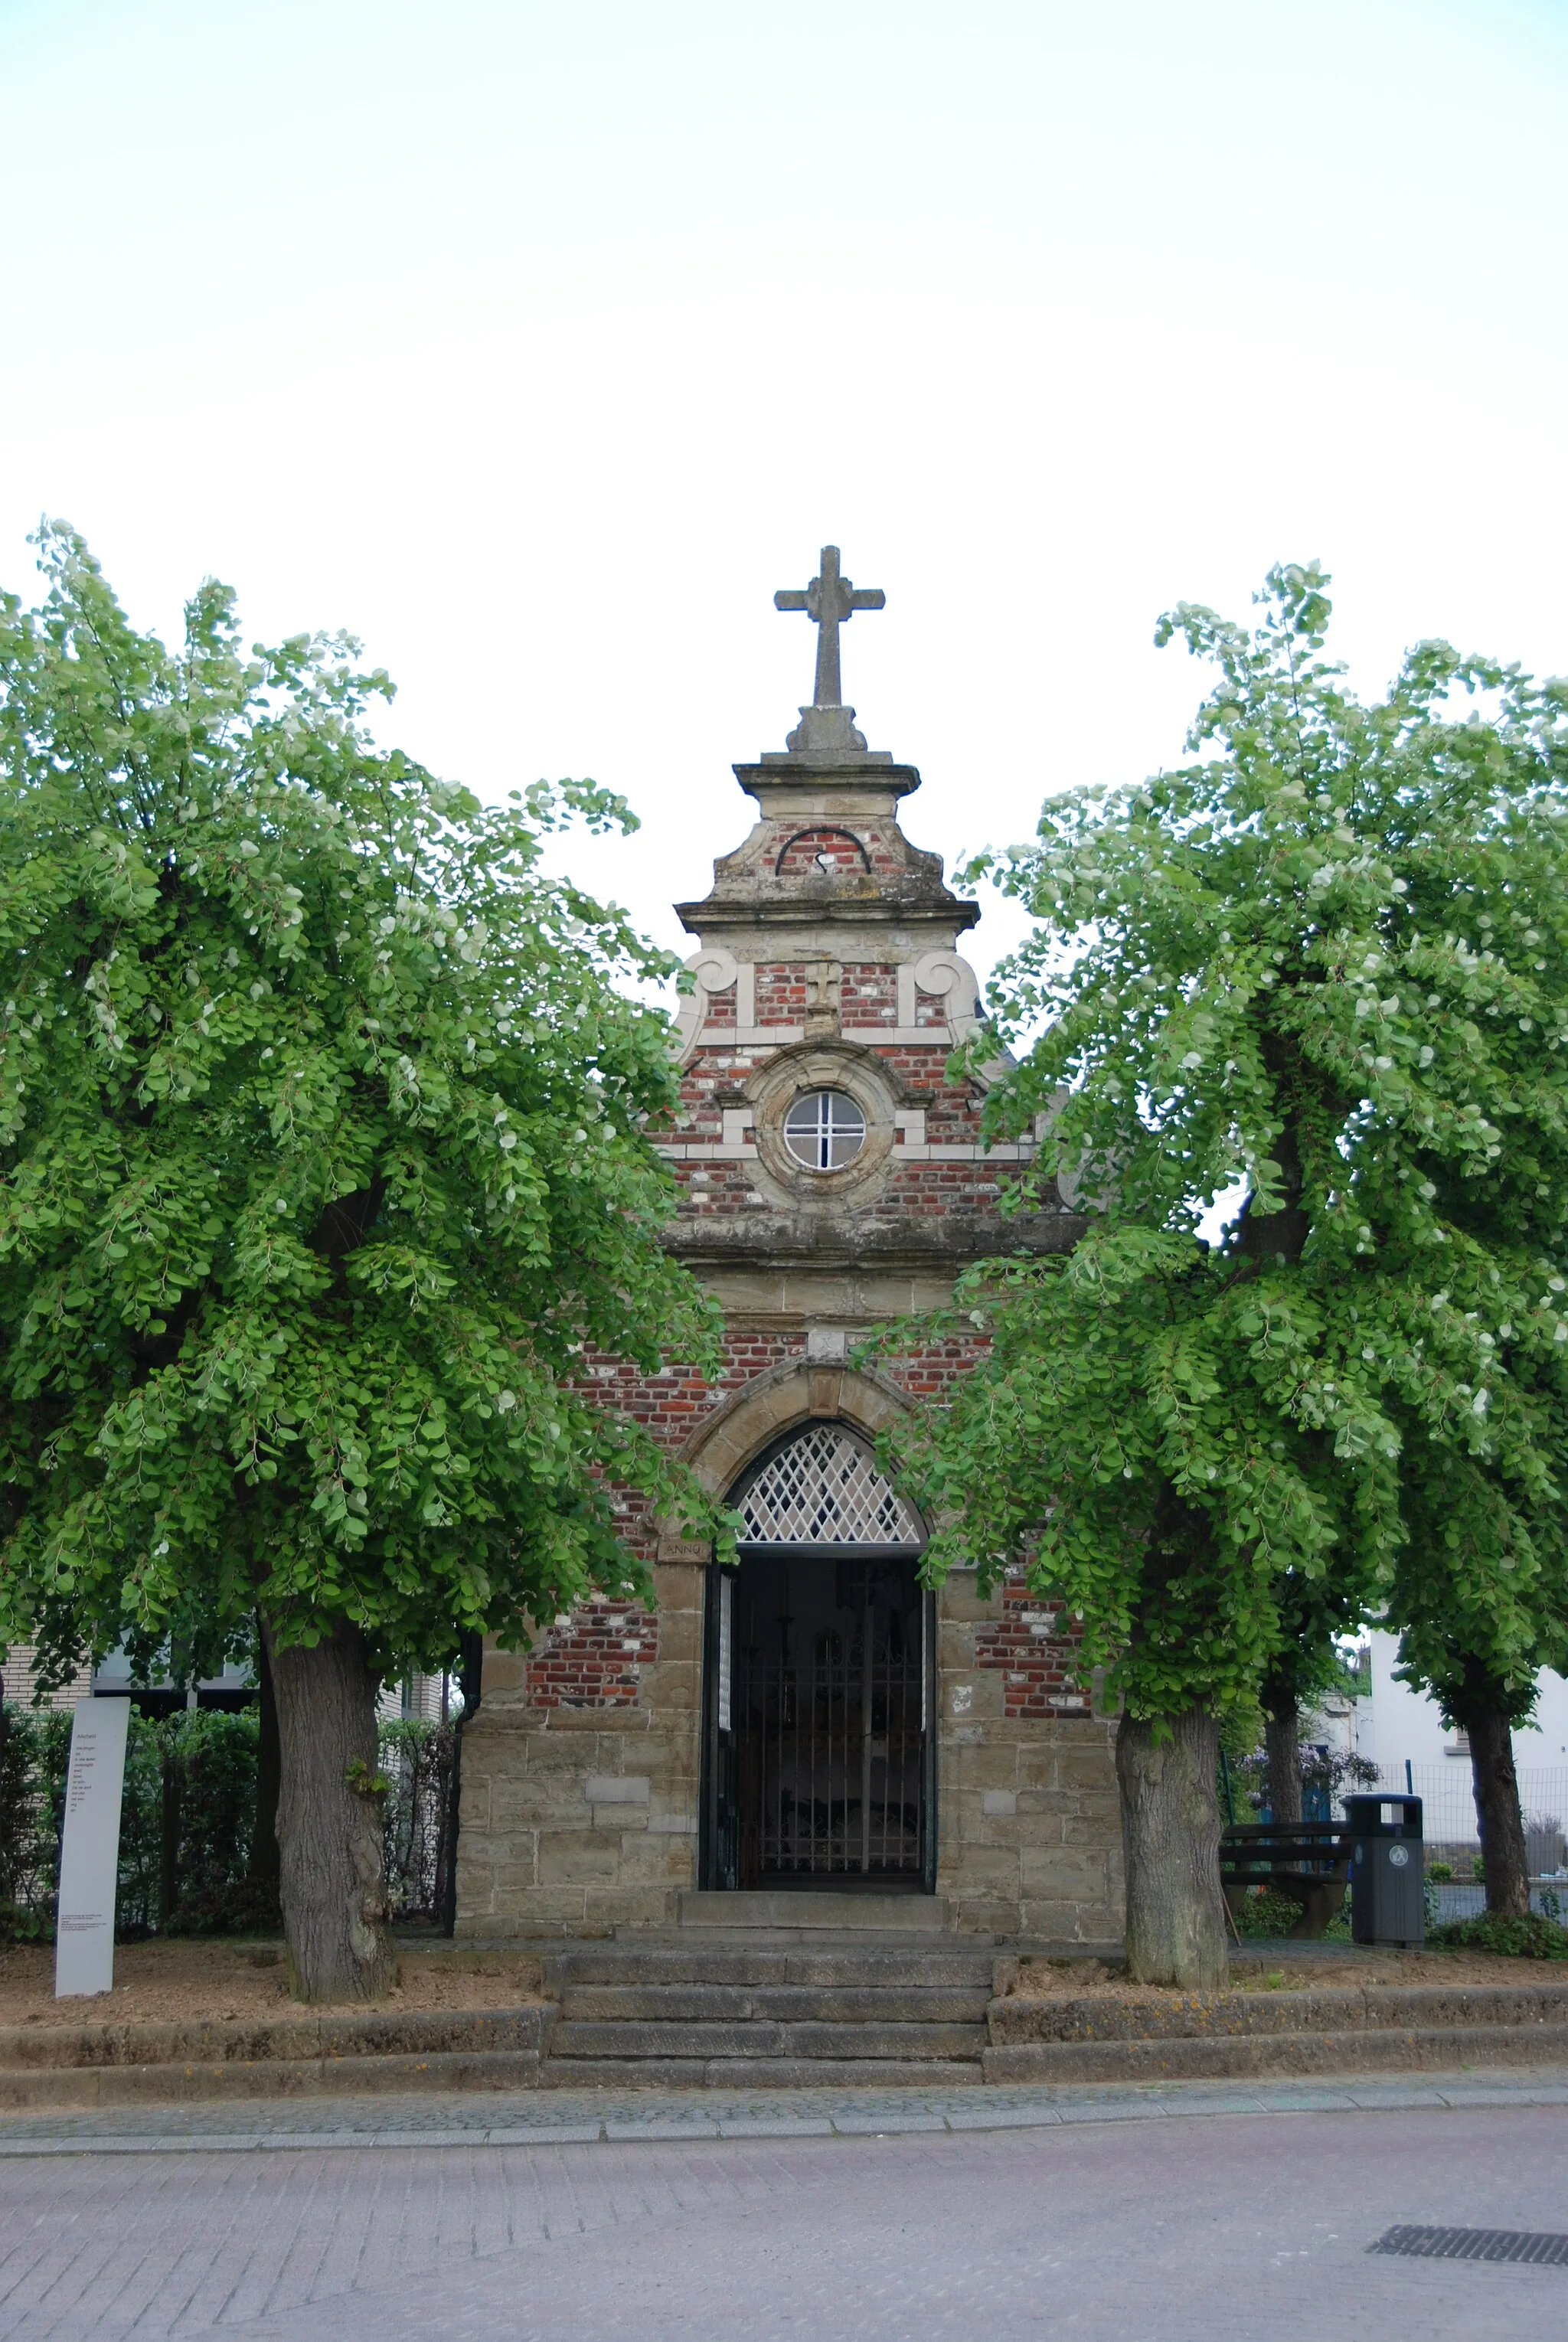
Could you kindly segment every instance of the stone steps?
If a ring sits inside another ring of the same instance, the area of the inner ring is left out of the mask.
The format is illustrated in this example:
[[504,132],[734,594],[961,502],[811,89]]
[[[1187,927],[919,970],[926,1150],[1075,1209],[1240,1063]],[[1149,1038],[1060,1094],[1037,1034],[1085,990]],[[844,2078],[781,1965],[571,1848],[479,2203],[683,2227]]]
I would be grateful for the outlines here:
[[550,2062],[637,2057],[718,2058],[893,2059],[901,2062],[931,2058],[978,2058],[989,2039],[984,2023],[891,2021],[854,2023],[736,2021],[680,2022],[596,2020],[578,2021],[563,2016],[552,2029],[549,2047]]
[[684,2023],[736,2022],[952,2025],[985,2026],[991,1998],[986,1985],[861,1986],[806,1983],[615,1983],[574,1984],[564,2007],[572,2020]]
[[667,1942],[568,1947],[547,1955],[541,1965],[547,1993],[563,2006],[575,1992],[594,1988],[724,1987],[909,1990],[947,1989],[991,1997],[994,1963],[989,1950],[890,1946],[884,1942],[803,1944],[796,1946]]
[[[544,1958],[544,1998],[504,2009],[319,2015],[302,2009],[278,2018],[23,2027],[0,2029],[0,2110],[272,2097],[575,2087],[767,2088],[1159,2082],[1568,2063],[1568,1977],[1538,1973],[1504,1986],[1409,1986],[1116,1997],[992,1996],[992,1956],[952,1947],[824,1941],[814,1946],[652,1943],[563,1946]],[[995,1964],[1004,1986],[1014,1980],[1006,1960]]]
[[686,1890],[678,1897],[680,1927],[703,1932],[769,1930],[797,1934],[856,1932],[927,1936],[949,1933],[953,1922],[947,1898],[922,1893],[869,1889],[790,1889],[756,1891]]
[[545,2060],[537,2083],[542,2088],[716,2088],[738,2090],[806,2088],[976,2087],[985,2079],[980,2060],[924,2059],[913,2061],[874,2057],[814,2059],[768,2057],[705,2059],[611,2058]]
[[993,1959],[988,1951],[955,1950],[939,1937],[926,1944],[822,1932],[814,1942],[681,1941],[656,1945],[624,1943],[563,1951],[545,1961],[546,1989],[559,2004],[540,2078],[546,2087],[649,2084],[668,2086],[799,2087],[809,2081],[980,2080],[993,1989]]

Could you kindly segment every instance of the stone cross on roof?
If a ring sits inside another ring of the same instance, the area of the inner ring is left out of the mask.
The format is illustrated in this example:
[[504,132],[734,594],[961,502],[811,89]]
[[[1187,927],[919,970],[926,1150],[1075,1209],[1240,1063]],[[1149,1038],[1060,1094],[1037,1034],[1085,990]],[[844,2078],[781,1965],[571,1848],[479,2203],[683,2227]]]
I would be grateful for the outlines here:
[[822,547],[820,574],[806,589],[781,589],[774,594],[775,607],[781,611],[805,612],[818,626],[814,705],[820,709],[843,706],[839,628],[858,609],[883,609],[886,599],[883,589],[857,589],[840,575],[840,551],[836,545]]

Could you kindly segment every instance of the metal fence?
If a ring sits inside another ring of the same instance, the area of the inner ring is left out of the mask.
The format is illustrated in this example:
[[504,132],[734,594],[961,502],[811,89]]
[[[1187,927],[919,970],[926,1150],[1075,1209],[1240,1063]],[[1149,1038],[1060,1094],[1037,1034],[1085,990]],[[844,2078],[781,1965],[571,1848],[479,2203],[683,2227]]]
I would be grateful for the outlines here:
[[413,1719],[381,1726],[380,1766],[388,1786],[385,1802],[385,1874],[391,1916],[395,1923],[444,1924],[455,1846],[452,1796],[456,1733],[454,1724],[437,1725]]
[[[1480,1849],[1480,1839],[1470,1764],[1460,1758],[1438,1764],[1401,1764],[1380,1767],[1377,1787],[1392,1794],[1412,1794],[1423,1799],[1423,1830],[1428,1853],[1442,1852],[1464,1862]],[[1563,1823],[1568,1817],[1568,1767],[1520,1768],[1517,1777],[1521,1806],[1525,1824],[1528,1869],[1533,1877],[1549,1877],[1563,1869],[1568,1861]]]

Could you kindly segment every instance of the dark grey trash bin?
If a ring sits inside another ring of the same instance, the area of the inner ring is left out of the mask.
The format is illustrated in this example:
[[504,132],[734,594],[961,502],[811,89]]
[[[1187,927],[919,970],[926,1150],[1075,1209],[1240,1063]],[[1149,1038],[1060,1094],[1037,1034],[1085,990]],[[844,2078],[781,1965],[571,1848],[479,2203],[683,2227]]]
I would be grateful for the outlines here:
[[1361,1943],[1381,1943],[1419,1947],[1424,1941],[1423,1857],[1422,1800],[1413,1796],[1353,1795],[1343,1799],[1347,1824],[1353,1837],[1351,1880],[1353,1940]]

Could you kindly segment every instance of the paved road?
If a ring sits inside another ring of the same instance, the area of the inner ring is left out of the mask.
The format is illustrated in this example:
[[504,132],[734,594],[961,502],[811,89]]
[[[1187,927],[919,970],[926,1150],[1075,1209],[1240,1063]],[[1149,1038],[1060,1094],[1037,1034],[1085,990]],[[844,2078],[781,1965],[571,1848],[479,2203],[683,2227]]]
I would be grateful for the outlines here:
[[1444,2107],[1426,2084],[1424,2104],[1293,2113],[1226,2111],[1223,2097],[1187,2098],[1193,2118],[1174,2118],[1134,2093],[1102,2094],[1049,2127],[770,2139],[650,2137],[493,2147],[444,2131],[443,2143],[389,2147],[303,2144],[291,2152],[166,2147],[143,2133],[140,2153],[50,2152],[0,2160],[0,2337],[17,2342],[1544,2342],[1568,2329],[1568,2269],[1369,2257],[1368,2245],[1396,2222],[1568,2229],[1568,2106],[1533,2103],[1518,2083],[1513,2102]]

